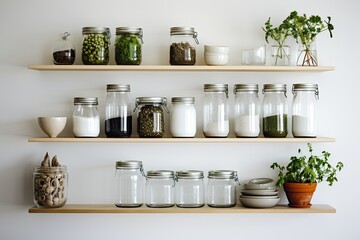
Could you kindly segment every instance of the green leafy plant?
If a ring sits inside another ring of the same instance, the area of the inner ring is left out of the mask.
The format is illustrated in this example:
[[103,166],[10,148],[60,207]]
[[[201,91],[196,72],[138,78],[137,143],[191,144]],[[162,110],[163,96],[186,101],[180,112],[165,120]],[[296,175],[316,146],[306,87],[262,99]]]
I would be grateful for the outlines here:
[[328,182],[329,186],[332,186],[334,182],[338,180],[336,176],[337,172],[341,170],[344,166],[342,162],[338,162],[334,168],[328,161],[330,154],[329,152],[323,151],[321,156],[313,155],[313,150],[312,145],[308,142],[310,157],[301,154],[301,149],[297,150],[300,155],[299,157],[293,156],[290,159],[290,163],[286,167],[281,165],[276,162],[271,165],[272,169],[279,168],[278,180],[276,183],[276,187],[282,187],[284,183],[312,183],[316,182],[319,183],[325,180]]

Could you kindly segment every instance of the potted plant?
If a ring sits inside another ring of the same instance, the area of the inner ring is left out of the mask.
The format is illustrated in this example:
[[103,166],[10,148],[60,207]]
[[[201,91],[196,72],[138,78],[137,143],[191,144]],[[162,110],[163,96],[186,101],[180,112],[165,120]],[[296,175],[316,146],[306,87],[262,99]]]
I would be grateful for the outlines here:
[[281,165],[276,162],[271,165],[271,169],[279,169],[278,179],[275,185],[278,187],[283,187],[289,202],[289,207],[308,208],[311,206],[310,202],[314,191],[315,191],[317,184],[323,181],[327,181],[330,187],[334,182],[338,180],[336,176],[337,172],[343,168],[343,162],[338,162],[334,168],[328,161],[330,154],[329,152],[323,151],[321,155],[313,155],[313,150],[312,146],[309,142],[308,145],[310,156],[308,157],[302,154],[300,148],[298,151],[300,155],[299,157],[293,155],[290,159],[290,163],[286,167]]
[[287,21],[291,26],[292,31],[292,35],[296,41],[296,42],[300,44],[299,49],[297,61],[297,65],[302,66],[317,66],[318,64],[315,42],[316,36],[320,33],[325,31],[329,31],[330,37],[332,39],[332,30],[334,30],[334,26],[330,23],[331,17],[327,17],[328,21],[322,20],[320,16],[316,15],[312,15],[308,18],[306,14],[300,15],[295,11],[292,11],[285,21]]
[[273,59],[272,64],[273,65],[289,65],[290,63],[290,47],[287,45],[285,45],[285,40],[286,42],[287,37],[292,35],[292,29],[291,25],[286,18],[278,27],[275,27],[271,24],[270,17],[269,18],[265,23],[265,29],[263,26],[262,28],[265,33],[265,39],[268,44],[269,42],[269,38],[273,39],[276,43],[278,45],[274,45],[272,46],[271,55]]

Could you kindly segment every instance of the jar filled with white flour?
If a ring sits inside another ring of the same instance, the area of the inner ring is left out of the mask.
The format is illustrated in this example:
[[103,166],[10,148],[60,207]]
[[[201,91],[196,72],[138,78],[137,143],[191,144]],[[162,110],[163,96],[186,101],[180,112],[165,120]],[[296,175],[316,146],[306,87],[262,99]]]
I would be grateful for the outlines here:
[[196,131],[196,110],[194,105],[195,99],[194,97],[172,97],[172,105],[170,117],[170,130],[172,137],[195,137]]
[[98,99],[95,97],[75,97],[74,100],[73,124],[73,133],[75,137],[98,137],[100,132],[100,119],[97,107],[98,103]]

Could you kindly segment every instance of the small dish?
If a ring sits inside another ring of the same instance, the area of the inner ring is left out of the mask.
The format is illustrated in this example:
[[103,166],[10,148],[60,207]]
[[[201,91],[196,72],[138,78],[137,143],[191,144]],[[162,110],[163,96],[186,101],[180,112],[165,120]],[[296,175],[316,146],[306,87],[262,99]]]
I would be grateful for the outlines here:
[[67,117],[38,117],[38,123],[41,129],[51,138],[56,138],[64,129],[66,125],[67,119]]
[[242,198],[253,199],[275,199],[279,197],[280,196],[275,195],[277,196],[253,196],[241,195]]
[[242,195],[255,196],[273,196],[278,194],[278,191],[276,190],[251,190],[243,189],[245,190],[241,190]]
[[255,208],[270,208],[276,206],[276,205],[280,200],[280,198],[268,199],[260,199],[246,198],[240,197],[240,199],[239,199],[241,203],[244,207]]
[[204,46],[204,52],[211,53],[223,54],[228,55],[229,53],[229,48],[228,46],[212,45],[207,44],[205,45]]
[[244,184],[244,189],[247,190],[275,190],[275,187],[273,186],[265,186],[258,184]]
[[269,190],[274,189],[274,180],[270,178],[256,178],[249,180],[247,184],[244,185],[244,188],[248,190],[250,189],[257,190]]

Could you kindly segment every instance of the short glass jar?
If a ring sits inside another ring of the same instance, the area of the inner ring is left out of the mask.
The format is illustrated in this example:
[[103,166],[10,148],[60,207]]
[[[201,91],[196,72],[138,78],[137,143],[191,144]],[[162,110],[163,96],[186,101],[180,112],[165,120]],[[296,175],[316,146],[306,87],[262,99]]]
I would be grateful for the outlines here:
[[171,37],[170,40],[170,65],[195,65],[196,61],[196,45],[200,43],[197,38],[197,32],[191,27],[171,27],[170,32]]
[[116,27],[115,50],[115,60],[118,65],[140,65],[142,60],[142,52],[143,36],[143,32],[142,28],[132,27]]
[[195,137],[196,133],[196,110],[194,105],[195,99],[194,97],[172,97],[172,106],[170,114],[170,130],[172,137]]
[[50,167],[46,167],[43,166],[34,168],[33,177],[33,181],[34,201],[35,205],[39,208],[55,208],[64,206],[67,200],[68,176],[67,170],[66,166]]
[[100,119],[97,107],[98,103],[98,99],[95,97],[75,97],[74,100],[73,124],[73,133],[75,137],[98,137],[100,132]]
[[213,207],[223,208],[230,207],[234,207],[236,204],[236,195],[237,175],[237,171],[227,170],[215,170],[213,171],[209,171],[208,176],[207,198],[207,202],[208,206]]
[[111,37],[110,33],[110,29],[106,27],[84,27],[82,30],[83,37],[82,44],[82,61],[84,65],[104,65],[108,64],[109,60],[109,53],[110,37]]
[[56,65],[71,65],[74,63],[75,59],[75,48],[73,44],[69,39],[70,33],[66,32],[62,34],[61,33],[53,48],[53,63]]
[[141,161],[116,161],[115,186],[115,197],[116,195],[115,205],[118,207],[139,207],[143,205],[144,199],[144,183],[145,181],[142,163]]
[[174,172],[169,170],[157,170],[153,171],[147,171],[146,192],[146,206],[154,208],[163,208],[172,207],[175,205],[174,196],[174,189],[175,185]]
[[136,97],[136,103],[135,110],[137,110],[137,130],[139,137],[162,138],[165,132],[165,112],[168,112],[166,105],[167,105],[167,99],[164,97]]
[[202,171],[194,170],[190,170],[186,171],[181,171],[177,172],[176,176],[177,182],[175,188],[175,202],[177,207],[186,208],[194,208],[203,207],[205,204],[205,191],[204,176]]

